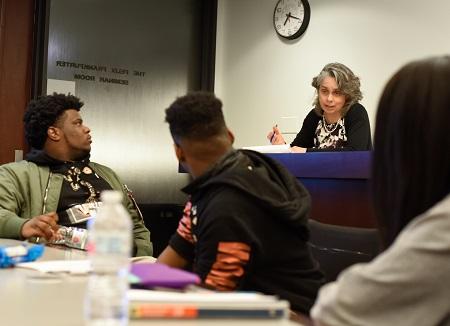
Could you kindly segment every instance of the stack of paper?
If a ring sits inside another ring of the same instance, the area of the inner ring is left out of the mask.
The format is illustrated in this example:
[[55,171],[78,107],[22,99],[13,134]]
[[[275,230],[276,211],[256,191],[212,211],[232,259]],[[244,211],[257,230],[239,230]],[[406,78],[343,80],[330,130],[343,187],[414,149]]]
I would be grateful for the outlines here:
[[176,292],[145,290],[137,290],[133,289],[129,291],[130,309],[130,318],[136,319],[157,318],[183,318],[187,319],[202,318],[287,318],[289,314],[289,303],[274,296],[260,294],[247,292],[198,292],[194,293],[184,292]]
[[86,274],[91,271],[91,263],[87,260],[50,260],[46,261],[41,261],[22,263],[15,265],[18,267],[31,269],[39,271],[45,273],[59,273],[82,274]]
[[286,144],[284,145],[274,145],[258,146],[254,146],[243,147],[241,148],[251,150],[256,151],[262,153],[291,153],[290,146],[291,145]]

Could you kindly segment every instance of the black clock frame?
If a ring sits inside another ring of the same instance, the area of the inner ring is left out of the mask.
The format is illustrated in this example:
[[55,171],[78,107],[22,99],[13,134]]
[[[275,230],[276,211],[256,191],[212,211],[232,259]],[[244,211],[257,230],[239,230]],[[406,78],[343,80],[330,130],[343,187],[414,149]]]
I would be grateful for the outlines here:
[[285,36],[280,34],[277,29],[276,27],[275,20],[275,15],[277,7],[281,0],[279,0],[275,6],[272,21],[273,19],[273,26],[277,34],[278,35],[283,38],[291,40],[300,37],[306,30],[310,22],[311,10],[308,0],[299,0],[302,2],[304,9],[304,18],[299,30],[293,34],[289,36]]

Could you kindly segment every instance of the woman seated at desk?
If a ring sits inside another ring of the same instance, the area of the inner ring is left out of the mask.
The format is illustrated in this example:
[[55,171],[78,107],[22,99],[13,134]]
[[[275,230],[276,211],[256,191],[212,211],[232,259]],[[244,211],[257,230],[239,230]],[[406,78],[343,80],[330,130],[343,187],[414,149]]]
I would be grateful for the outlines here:
[[[359,102],[362,98],[359,78],[347,67],[340,63],[330,63],[325,66],[317,76],[313,78],[312,85],[317,92],[314,102],[314,107],[305,118],[301,130],[291,144],[291,152],[300,153],[315,151],[363,151],[372,149],[370,126],[367,112]],[[276,125],[267,137],[273,145],[286,144],[282,134]]]

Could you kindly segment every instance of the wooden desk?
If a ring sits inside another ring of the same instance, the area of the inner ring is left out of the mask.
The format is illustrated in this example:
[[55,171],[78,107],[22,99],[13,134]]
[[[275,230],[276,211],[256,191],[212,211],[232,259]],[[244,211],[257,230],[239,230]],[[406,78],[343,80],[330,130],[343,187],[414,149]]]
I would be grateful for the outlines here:
[[362,152],[316,152],[300,154],[266,154],[281,163],[304,184],[312,196],[312,218],[321,222],[330,224],[359,227],[376,227],[376,222],[370,197],[371,151]]
[[[84,325],[83,316],[83,303],[87,281],[87,276],[73,276],[64,274],[52,275],[43,275],[36,271],[20,268],[0,269],[0,324],[15,326],[45,326],[79,326]],[[233,324],[247,326],[298,326],[299,323],[288,320],[237,320],[231,319],[217,320],[208,320],[152,320],[130,321],[129,325],[163,325],[204,326],[208,325],[223,326]],[[80,259],[86,258],[86,253],[75,249],[46,247],[44,255],[40,260]],[[0,245],[17,245],[21,241],[0,239]]]

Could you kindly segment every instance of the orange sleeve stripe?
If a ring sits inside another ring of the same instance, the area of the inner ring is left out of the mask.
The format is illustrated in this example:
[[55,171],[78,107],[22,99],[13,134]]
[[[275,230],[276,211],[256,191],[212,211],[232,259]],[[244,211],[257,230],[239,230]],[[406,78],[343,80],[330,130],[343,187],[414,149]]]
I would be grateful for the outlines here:
[[180,236],[186,240],[191,243],[194,243],[194,238],[193,240],[191,225],[190,210],[191,206],[192,206],[190,202],[187,202],[184,209],[182,218],[180,220],[178,225],[177,232]]
[[217,259],[219,261],[223,261],[231,263],[242,261],[248,261],[250,256],[250,252],[235,251],[231,251],[233,252],[225,253],[227,254],[218,252],[216,260]]
[[250,251],[250,247],[247,244],[238,242],[220,242],[218,245],[218,251],[221,252],[225,253],[230,252],[237,250],[249,252]]
[[218,251],[216,256],[216,260],[213,264],[210,271],[205,279],[205,283],[213,287],[218,290],[230,291],[236,289],[239,280],[244,274],[244,267],[248,262],[250,258],[250,246],[244,243],[234,242],[220,242],[218,245]]
[[208,285],[213,287],[214,289],[222,291],[231,291],[236,288],[236,283],[230,280],[227,280],[223,278],[214,277],[210,277],[204,282]]
[[243,268],[235,268],[231,269],[228,265],[227,268],[222,268],[224,267],[217,263],[216,262],[213,266],[214,270],[210,271],[210,275],[220,277],[227,277],[231,275],[232,276],[238,277],[243,276],[244,272]]

